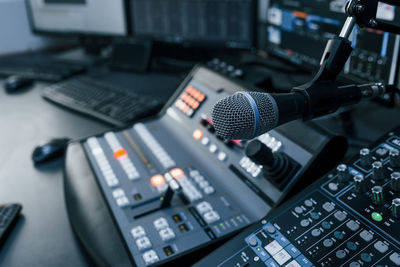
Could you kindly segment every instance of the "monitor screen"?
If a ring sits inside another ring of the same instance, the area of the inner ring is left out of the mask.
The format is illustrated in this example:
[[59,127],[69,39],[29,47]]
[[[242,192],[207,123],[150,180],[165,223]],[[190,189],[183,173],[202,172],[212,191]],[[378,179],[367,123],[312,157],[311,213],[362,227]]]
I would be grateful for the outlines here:
[[[344,7],[347,1],[343,0],[304,1],[296,0],[270,0],[265,16],[265,22],[260,22],[262,30],[258,31],[264,41],[260,44],[263,48],[271,53],[287,59],[296,64],[311,70],[317,69],[328,39],[339,33],[346,18]],[[348,78],[357,82],[374,81],[393,83],[395,78],[396,66],[398,59],[399,36],[370,29],[361,29],[356,26],[351,36],[353,52],[345,67],[342,77]],[[377,14],[377,18],[391,22],[400,20],[400,10],[385,4],[380,4]]]
[[256,9],[256,0],[130,0],[131,18],[131,27],[135,36],[141,36],[156,40],[167,42],[186,43],[213,46],[222,46],[236,48],[249,48],[254,45]]
[[33,30],[37,32],[78,34],[111,35],[125,35],[127,32],[124,0],[28,0],[28,4]]

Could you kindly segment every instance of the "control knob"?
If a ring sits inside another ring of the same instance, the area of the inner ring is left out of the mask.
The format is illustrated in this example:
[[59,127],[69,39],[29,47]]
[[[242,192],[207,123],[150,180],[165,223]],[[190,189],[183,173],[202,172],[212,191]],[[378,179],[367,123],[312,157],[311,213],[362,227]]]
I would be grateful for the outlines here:
[[400,198],[396,198],[392,200],[392,213],[393,217],[398,218],[400,218]]
[[389,152],[390,162],[390,166],[396,168],[400,167],[400,153],[398,149],[391,149]]
[[371,188],[372,196],[372,202],[376,205],[382,205],[384,204],[383,195],[383,188],[380,186],[375,186]]
[[285,154],[278,152],[273,154],[272,150],[259,140],[256,139],[249,142],[246,147],[245,152],[246,156],[250,158],[255,163],[263,166],[263,173],[264,177],[273,181],[279,184],[286,178],[293,168],[292,164],[288,158]]
[[400,172],[395,172],[391,173],[391,189],[394,191],[400,191]]
[[345,164],[341,164],[337,166],[337,168],[338,178],[339,182],[343,183],[347,183],[350,177],[350,174],[348,168]]
[[379,180],[383,180],[385,177],[384,172],[383,165],[381,161],[376,161],[372,163],[373,173],[373,179],[379,181]]
[[353,177],[353,178],[355,190],[358,193],[363,193],[367,191],[368,189],[367,181],[365,179],[363,175],[359,174]]
[[367,148],[363,148],[362,150],[361,148],[359,155],[360,153],[360,163],[363,168],[368,169],[370,168],[370,164],[372,163],[372,157],[369,149]]

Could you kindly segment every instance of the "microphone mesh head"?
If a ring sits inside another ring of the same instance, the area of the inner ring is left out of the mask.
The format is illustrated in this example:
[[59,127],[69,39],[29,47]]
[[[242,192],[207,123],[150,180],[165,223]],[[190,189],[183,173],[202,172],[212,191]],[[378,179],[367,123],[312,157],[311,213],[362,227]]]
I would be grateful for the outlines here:
[[237,93],[219,100],[214,106],[212,113],[212,118],[217,135],[229,140],[240,139],[251,139],[268,131],[277,126],[278,122],[278,109],[275,99],[270,94],[257,92],[245,92],[252,97],[254,101],[259,114],[259,124],[258,129],[256,132],[256,118],[253,106],[248,98],[243,93]]

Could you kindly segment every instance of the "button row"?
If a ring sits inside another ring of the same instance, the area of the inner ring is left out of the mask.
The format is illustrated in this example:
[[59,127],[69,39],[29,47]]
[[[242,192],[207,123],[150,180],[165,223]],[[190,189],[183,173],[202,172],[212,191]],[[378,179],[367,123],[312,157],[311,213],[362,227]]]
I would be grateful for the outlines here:
[[114,152],[114,156],[119,162],[121,166],[130,180],[135,180],[140,178],[140,175],[129,157],[125,149],[123,149],[114,132],[109,132],[104,135],[104,137],[110,147],[113,151]]
[[186,91],[182,92],[178,99],[176,100],[175,105],[178,109],[188,116],[191,117],[204,101],[206,97],[205,95],[193,86],[192,85],[188,85],[185,90]]
[[[139,251],[143,251],[152,247],[152,245],[150,239],[146,236],[146,232],[142,226],[137,226],[131,230],[131,234],[132,236],[135,240],[136,246],[138,247]],[[146,265],[149,265],[158,261],[159,261],[159,258],[157,254],[154,250],[150,250],[142,254],[142,257],[145,262]]]
[[174,161],[164,149],[161,145],[153,136],[148,130],[145,125],[141,123],[136,123],[133,128],[146,144],[148,147],[159,161],[163,167],[167,169],[175,166],[175,162]]
[[153,222],[153,224],[155,228],[158,232],[160,236],[161,240],[165,242],[171,240],[175,238],[175,234],[174,232],[169,226],[167,219],[163,217],[160,217]]
[[239,162],[239,165],[248,173],[253,177],[255,178],[256,177],[260,174],[262,170],[262,166],[258,165],[248,158],[249,157],[244,156]]
[[219,215],[213,208],[209,202],[205,201],[203,201],[196,206],[196,210],[200,213],[202,217],[207,223],[208,224],[210,224],[219,220],[220,220],[220,216]]
[[189,172],[189,175],[203,191],[206,195],[209,195],[214,193],[215,191],[214,187],[209,183],[199,171],[195,169],[191,169]]
[[203,196],[199,190],[195,187],[191,181],[190,181],[182,170],[178,168],[174,168],[176,169],[172,169],[169,173],[165,174],[165,177],[170,176],[171,176],[176,179],[176,180],[182,188],[183,193],[187,199],[191,202],[193,202],[202,198]]
[[259,140],[272,150],[272,152],[275,152],[279,150],[282,146],[282,142],[278,140],[274,137],[271,136],[267,133],[264,134],[258,137]]
[[115,187],[119,185],[119,181],[116,176],[107,158],[96,137],[92,137],[88,139],[87,138],[87,143],[96,162],[100,169],[102,174],[104,177],[106,182],[109,187]]
[[119,207],[125,207],[129,205],[130,203],[128,198],[127,198],[125,193],[123,189],[119,188],[114,190],[113,189],[112,194],[116,202]]
[[222,162],[226,161],[228,157],[226,153],[220,150],[218,146],[215,144],[210,142],[210,140],[207,136],[203,136],[200,140],[201,144],[208,147],[209,152],[216,155],[218,160]]

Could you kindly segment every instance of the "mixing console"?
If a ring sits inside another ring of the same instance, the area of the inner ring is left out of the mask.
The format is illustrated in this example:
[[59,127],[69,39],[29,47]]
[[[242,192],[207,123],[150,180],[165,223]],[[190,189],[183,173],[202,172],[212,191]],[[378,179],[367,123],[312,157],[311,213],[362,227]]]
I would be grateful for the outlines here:
[[352,267],[363,266],[400,266],[400,158],[399,154],[400,144],[400,127],[383,137],[369,148],[361,149],[360,153],[347,163],[339,165],[332,171],[294,198],[272,212],[264,219],[244,232],[211,255],[199,262],[196,266],[242,266],[285,266],[289,267],[306,266],[348,266]]
[[[128,128],[101,134],[71,145],[66,157],[66,182],[77,181],[93,174],[101,190],[115,224],[134,263],[139,266],[168,263],[186,256],[186,261],[194,260],[190,253],[228,237],[262,218],[276,205],[282,201],[293,188],[301,182],[310,182],[312,177],[333,166],[323,164],[323,158],[329,156],[333,165],[344,154],[345,146],[341,138],[332,136],[314,126],[296,122],[272,131],[259,137],[252,152],[245,154],[246,142],[235,140],[223,140],[216,135],[209,114],[216,100],[245,88],[204,67],[196,67],[185,80],[158,117],[139,122]],[[75,207],[69,209],[71,220],[79,237],[89,235],[98,242],[98,237],[104,235],[104,231],[97,233],[95,229],[89,232],[83,230],[91,219],[90,215],[78,225]],[[83,146],[87,160],[81,160],[74,154],[72,146]],[[270,156],[270,162],[264,162],[259,153]],[[100,250],[93,253],[100,256],[105,253]],[[79,189],[66,192],[67,197]],[[82,202],[87,201],[87,196],[83,195]],[[87,239],[82,243],[90,245]],[[78,210],[86,205],[81,203]],[[310,180],[301,179],[305,175]],[[99,246],[96,242],[91,248]],[[84,214],[93,212],[89,210]]]

